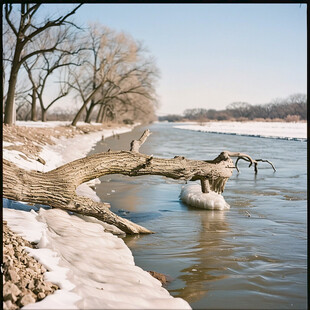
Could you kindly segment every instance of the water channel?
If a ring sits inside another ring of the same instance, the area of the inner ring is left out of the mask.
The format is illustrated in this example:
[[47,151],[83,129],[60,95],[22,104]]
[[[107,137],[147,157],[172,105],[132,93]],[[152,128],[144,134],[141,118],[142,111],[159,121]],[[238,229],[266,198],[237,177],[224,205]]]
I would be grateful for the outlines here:
[[[184,182],[156,176],[130,177],[118,175],[110,175],[101,178],[101,184],[97,185],[96,191],[102,200],[110,202],[113,211],[156,232],[151,235],[129,236],[124,239],[133,253],[136,264],[146,270],[153,270],[168,275],[171,281],[165,286],[173,296],[182,297],[195,309],[305,309],[307,304],[307,146],[305,142],[198,132],[173,128],[174,124],[166,123],[156,123],[147,127],[153,132],[139,152],[159,157],[172,158],[176,155],[184,156],[190,159],[213,159],[224,150],[244,152],[256,158],[270,159],[277,168],[275,173],[267,163],[259,163],[259,170],[257,176],[246,162],[239,162],[240,174],[235,171],[226,186],[223,196],[231,208],[226,211],[212,211],[196,209],[185,205],[178,198]],[[139,138],[146,127],[140,126],[131,132],[99,142],[90,154],[109,150],[129,150],[130,141]]]

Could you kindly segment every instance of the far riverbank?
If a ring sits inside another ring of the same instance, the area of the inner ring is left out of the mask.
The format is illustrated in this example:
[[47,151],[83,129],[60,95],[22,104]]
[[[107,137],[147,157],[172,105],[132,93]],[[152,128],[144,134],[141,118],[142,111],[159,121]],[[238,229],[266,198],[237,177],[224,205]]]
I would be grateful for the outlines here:
[[288,140],[294,140],[307,141],[307,122],[266,122],[258,121],[260,122],[250,121],[241,122],[219,121],[214,122],[205,122],[207,123],[196,122],[186,123],[188,122],[181,123],[177,123],[173,126],[176,128],[196,131],[214,133],[218,133],[236,135],[248,136],[255,137],[274,138]]

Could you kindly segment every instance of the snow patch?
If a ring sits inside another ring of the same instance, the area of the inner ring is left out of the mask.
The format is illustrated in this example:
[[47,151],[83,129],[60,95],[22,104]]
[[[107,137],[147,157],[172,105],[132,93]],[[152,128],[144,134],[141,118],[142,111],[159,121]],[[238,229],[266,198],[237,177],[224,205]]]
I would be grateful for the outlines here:
[[94,186],[101,183],[100,179],[98,178],[94,179],[93,179],[87,182],[84,183],[87,184],[89,186]]
[[[59,285],[61,289],[38,303],[26,305],[25,309],[55,309],[56,304],[62,309],[74,308],[83,309],[172,309],[190,309],[189,304],[182,299],[172,297],[167,290],[162,287],[160,282],[138,266],[136,266],[131,252],[122,239],[115,236],[105,230],[104,226],[92,220],[88,221],[59,209],[53,209],[45,210],[41,208],[39,213],[5,209],[4,216],[10,226],[16,226],[22,231],[26,227],[32,240],[39,240],[38,249],[26,248],[28,252],[48,269],[45,278]],[[34,223],[38,220],[38,225],[27,225],[28,222]],[[28,231],[32,228],[32,234]]]
[[9,142],[3,141],[2,145],[3,143],[3,147],[6,147],[14,145],[14,144]]
[[297,123],[275,122],[208,122],[203,125],[193,124],[186,124],[174,126],[174,128],[190,130],[204,132],[229,134],[250,136],[259,137],[276,138],[280,139],[295,140],[303,140],[303,141],[307,139],[307,123]]
[[66,126],[70,125],[71,122],[69,121],[50,121],[46,122],[38,121],[16,121],[16,125],[18,126],[29,127],[34,127],[47,128],[51,128],[59,126]]
[[201,186],[198,184],[189,184],[184,186],[183,186],[181,191],[180,198],[183,202],[193,207],[196,207],[201,209],[214,210],[226,210],[230,208],[229,204],[227,204],[222,195],[212,191],[208,193],[202,193]]
[[46,224],[42,223],[43,222],[38,222],[36,218],[37,214],[36,212],[32,210],[29,212],[21,211],[7,208],[3,208],[3,217],[7,222],[11,230],[30,242],[38,243],[42,236],[43,232],[46,228]]
[[93,217],[79,214],[75,214],[75,216],[79,217],[85,221],[88,222],[96,223],[103,226],[104,230],[113,234],[113,235],[117,235],[124,236],[127,235],[121,230],[115,226],[99,220]]
[[75,304],[80,298],[77,294],[65,291],[66,290],[56,290],[53,294],[46,297],[42,300],[38,302],[30,304],[28,304],[22,308],[26,310],[31,309],[39,309],[37,310],[46,309],[79,309]]
[[101,201],[99,197],[97,196],[95,191],[89,187],[86,183],[84,183],[80,185],[76,188],[76,194],[79,196],[83,196],[91,199],[96,202],[100,202]]
[[131,131],[133,129],[130,127],[119,127],[121,128],[107,129],[104,130],[81,135],[76,135],[75,137],[67,139],[54,139],[55,145],[46,145],[40,155],[47,163],[45,167],[45,171],[48,171],[72,161],[81,158],[85,157],[89,152],[103,136],[106,138],[113,136],[115,134],[120,134]]

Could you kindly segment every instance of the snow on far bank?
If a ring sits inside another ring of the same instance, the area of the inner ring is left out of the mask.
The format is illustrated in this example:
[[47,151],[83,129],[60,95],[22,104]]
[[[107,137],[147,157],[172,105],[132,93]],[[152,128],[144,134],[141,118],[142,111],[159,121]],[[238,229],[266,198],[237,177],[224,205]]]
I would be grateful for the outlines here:
[[[122,239],[109,232],[116,228],[90,217],[78,215],[71,215],[64,211],[57,209],[45,210],[41,208],[38,213],[34,211],[29,212],[12,209],[3,208],[3,219],[7,221],[9,227],[29,241],[38,242],[38,249],[26,248],[29,253],[45,266],[48,271],[45,275],[46,280],[58,284],[61,289],[39,302],[27,305],[22,309],[192,309],[184,299],[172,297],[167,290],[162,287],[160,282],[135,264],[131,252]],[[19,166],[28,170],[34,169],[46,172],[66,163],[86,155],[95,144],[102,139],[102,134],[106,138],[113,135],[131,131],[131,127],[122,127],[81,135],[68,139],[55,139],[55,145],[45,145],[40,155],[46,162],[46,166],[34,160],[28,160],[24,157],[19,156],[20,152],[4,149],[4,158],[14,162]],[[95,200],[93,193],[83,183],[84,188],[78,187],[77,192],[84,195],[88,195]]]
[[193,124],[185,124],[174,126],[174,128],[213,133],[220,133],[241,135],[272,138],[277,138],[291,140],[307,140],[307,123],[299,123],[277,122],[232,122],[221,121],[217,122],[208,122],[203,125]]
[[201,185],[196,183],[197,184],[190,184],[183,186],[181,191],[180,198],[183,202],[193,207],[210,210],[226,210],[230,208],[229,204],[226,203],[223,196],[212,191],[208,193],[202,193]]

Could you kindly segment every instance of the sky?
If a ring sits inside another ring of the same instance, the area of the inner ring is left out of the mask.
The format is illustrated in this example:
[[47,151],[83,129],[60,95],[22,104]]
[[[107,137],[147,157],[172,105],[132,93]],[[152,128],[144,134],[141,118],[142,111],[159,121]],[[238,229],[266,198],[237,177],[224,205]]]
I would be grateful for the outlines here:
[[[182,114],[185,109],[196,108],[214,109],[218,110],[223,109],[230,103],[240,101],[256,104],[268,103],[277,98],[284,98],[295,93],[306,93],[307,85],[307,4],[291,4],[173,4],[92,4],[83,4],[74,15],[74,21],[86,27],[89,22],[98,22],[118,31],[124,31],[137,40],[142,41],[156,60],[156,64],[160,71],[160,77],[157,88],[160,104],[158,115],[173,114]],[[71,4],[57,4],[58,9],[67,9]]]

